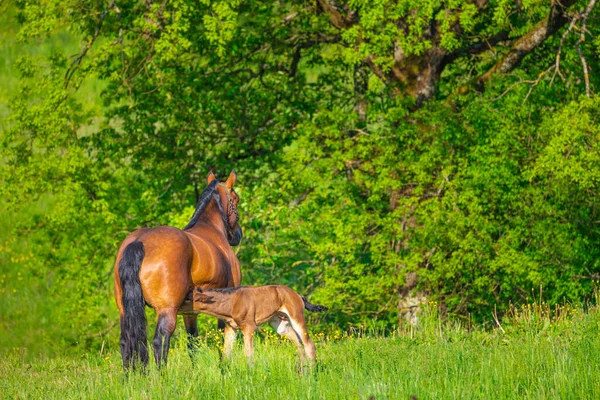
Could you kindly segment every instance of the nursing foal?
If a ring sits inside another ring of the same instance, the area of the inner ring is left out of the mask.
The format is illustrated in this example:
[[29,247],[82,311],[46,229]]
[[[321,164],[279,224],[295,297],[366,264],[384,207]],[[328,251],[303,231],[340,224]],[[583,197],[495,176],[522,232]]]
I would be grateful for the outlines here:
[[[288,338],[296,345],[302,362],[308,357],[313,363],[316,359],[315,346],[309,336],[304,315],[304,309],[316,312],[327,311],[326,307],[309,303],[305,298],[286,286],[278,285],[243,287],[203,290],[197,286],[193,293],[193,301],[185,303],[179,313],[195,313],[202,312],[219,318],[236,330],[242,330],[244,337],[245,353],[251,363],[254,353],[254,336],[257,326],[268,322],[279,334]],[[231,348],[223,357],[230,357]]]

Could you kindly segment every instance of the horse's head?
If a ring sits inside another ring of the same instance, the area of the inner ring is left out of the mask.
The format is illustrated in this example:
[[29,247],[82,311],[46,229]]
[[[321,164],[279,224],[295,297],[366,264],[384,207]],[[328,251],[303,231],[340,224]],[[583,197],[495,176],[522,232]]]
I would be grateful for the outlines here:
[[196,303],[206,303],[211,304],[209,303],[214,303],[214,297],[208,295],[204,293],[200,287],[197,287],[193,294],[193,301]]
[[[237,209],[239,201],[239,198],[233,188],[234,184],[235,186],[237,176],[235,170],[232,170],[227,180],[223,182],[218,183],[215,189],[216,196],[222,211],[222,215],[226,230],[228,241],[231,246],[235,246],[239,244],[243,235],[242,230],[239,224],[239,215]],[[211,171],[208,176],[208,184],[217,179]]]

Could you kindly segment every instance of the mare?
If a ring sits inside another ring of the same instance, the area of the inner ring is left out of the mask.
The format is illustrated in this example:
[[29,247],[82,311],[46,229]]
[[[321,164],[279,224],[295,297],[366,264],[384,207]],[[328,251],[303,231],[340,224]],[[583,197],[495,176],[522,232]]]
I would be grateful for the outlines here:
[[[120,316],[120,346],[124,370],[135,368],[140,361],[144,367],[148,364],[145,306],[150,306],[156,311],[157,321],[153,344],[155,362],[160,367],[162,363],[166,363],[171,335],[175,329],[178,310],[193,287],[214,288],[223,288],[240,286],[241,274],[239,262],[232,248],[240,243],[242,235],[237,208],[239,198],[233,189],[237,175],[233,170],[225,182],[218,182],[212,172],[208,175],[207,184],[199,199],[192,219],[183,230],[168,226],[138,229],[129,235],[122,243],[118,251],[114,268],[114,293]],[[234,346],[235,333],[231,327],[226,325],[224,333],[224,355],[230,353]],[[185,315],[184,322],[189,337],[197,336],[197,315]]]

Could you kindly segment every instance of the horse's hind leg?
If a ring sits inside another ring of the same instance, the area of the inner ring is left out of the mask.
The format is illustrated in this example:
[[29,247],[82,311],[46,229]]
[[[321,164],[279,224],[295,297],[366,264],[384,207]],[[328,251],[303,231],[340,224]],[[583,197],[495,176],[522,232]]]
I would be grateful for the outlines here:
[[163,310],[157,311],[157,316],[158,314],[156,329],[153,342],[155,362],[159,368],[163,363],[166,364],[168,352],[169,351],[170,339],[175,329],[176,325],[177,309],[167,309]]
[[304,349],[302,343],[302,342],[294,330],[290,327],[290,323],[288,319],[282,319],[278,316],[274,316],[269,322],[272,328],[280,335],[286,337],[292,341],[296,347],[300,357],[301,363],[304,363],[305,359]]
[[197,315],[183,315],[184,324],[186,329],[188,340],[188,350],[191,358],[193,354],[197,347],[198,326],[197,323]]
[[306,355],[312,362],[316,361],[316,348],[309,335],[304,316],[303,312],[300,312],[293,316],[290,314],[290,322],[293,329],[297,334],[303,344]]

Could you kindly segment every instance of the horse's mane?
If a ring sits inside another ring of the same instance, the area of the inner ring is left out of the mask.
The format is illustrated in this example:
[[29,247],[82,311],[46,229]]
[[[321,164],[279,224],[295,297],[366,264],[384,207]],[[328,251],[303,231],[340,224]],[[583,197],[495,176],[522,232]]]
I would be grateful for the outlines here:
[[201,194],[197,203],[195,211],[191,219],[187,225],[182,229],[185,230],[192,228],[198,221],[200,217],[210,202],[216,186],[218,182],[215,178],[208,186],[207,186]]
[[237,287],[220,288],[208,289],[204,290],[204,292],[214,292],[227,294],[235,292],[240,289],[244,288],[244,286],[239,286]]

